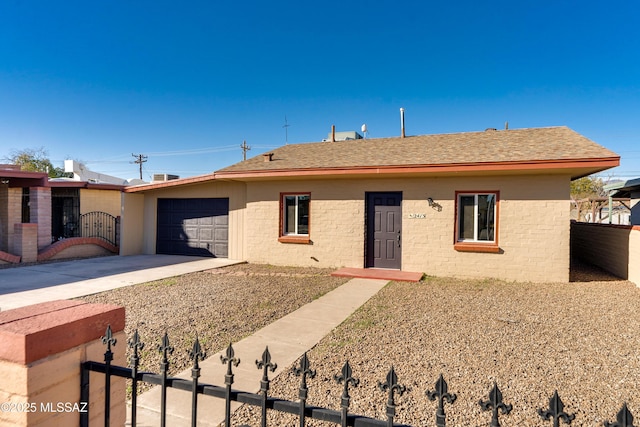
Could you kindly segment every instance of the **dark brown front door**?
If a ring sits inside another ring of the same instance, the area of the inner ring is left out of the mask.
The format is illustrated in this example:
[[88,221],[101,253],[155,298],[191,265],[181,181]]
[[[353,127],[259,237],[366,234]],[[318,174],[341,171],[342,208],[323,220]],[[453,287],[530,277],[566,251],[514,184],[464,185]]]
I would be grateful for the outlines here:
[[401,236],[402,216],[401,212],[402,192],[377,192],[375,193],[366,193],[366,219],[367,223],[366,250],[366,267],[397,269],[401,269],[401,247],[402,241]]

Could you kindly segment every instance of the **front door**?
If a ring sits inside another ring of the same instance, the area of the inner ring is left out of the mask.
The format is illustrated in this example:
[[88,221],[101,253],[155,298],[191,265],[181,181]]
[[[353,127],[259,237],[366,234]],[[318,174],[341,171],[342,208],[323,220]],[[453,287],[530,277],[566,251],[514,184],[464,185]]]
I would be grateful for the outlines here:
[[366,222],[367,226],[366,247],[366,267],[396,269],[401,269],[401,247],[402,241],[401,237],[402,215],[401,210],[402,192],[376,192],[374,193],[366,193]]

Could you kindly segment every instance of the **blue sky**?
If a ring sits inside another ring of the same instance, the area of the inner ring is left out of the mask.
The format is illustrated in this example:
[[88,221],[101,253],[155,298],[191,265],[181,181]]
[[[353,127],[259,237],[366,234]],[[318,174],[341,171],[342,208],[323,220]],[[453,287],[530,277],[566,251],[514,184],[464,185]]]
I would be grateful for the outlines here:
[[333,124],[338,131],[357,130],[366,122],[372,138],[400,135],[399,108],[406,108],[406,134],[452,133],[505,127],[518,128],[565,125],[622,155],[621,166],[604,174],[619,177],[640,177],[640,31],[637,27],[640,5],[636,0],[584,1],[377,1],[271,2],[247,1],[45,1],[5,0],[0,3],[0,162],[13,150],[44,147],[57,167],[66,157],[81,161],[94,171],[133,179],[139,173],[132,154],[148,155],[142,179],[154,173],[172,173],[184,177],[208,173],[242,160],[241,143],[246,139],[251,157],[285,144],[285,115],[290,143],[319,141],[327,136]]

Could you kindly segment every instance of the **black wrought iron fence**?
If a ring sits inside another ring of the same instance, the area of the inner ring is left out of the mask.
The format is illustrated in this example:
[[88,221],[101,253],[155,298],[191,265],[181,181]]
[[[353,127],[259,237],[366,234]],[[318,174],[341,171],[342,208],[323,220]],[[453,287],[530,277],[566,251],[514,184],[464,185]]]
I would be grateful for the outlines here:
[[[197,338],[189,355],[193,361],[192,380],[168,377],[169,356],[173,351],[166,332],[157,348],[162,354],[160,374],[139,371],[139,352],[144,346],[136,330],[128,344],[132,352],[130,359],[131,368],[112,365],[113,356],[112,348],[116,343],[109,325],[102,340],[106,347],[103,363],[89,361],[82,363],[81,402],[89,402],[89,372],[105,373],[104,426],[110,426],[110,377],[126,378],[132,380],[131,426],[136,427],[138,383],[143,382],[161,386],[160,415],[160,427],[166,426],[166,401],[168,387],[192,393],[192,406],[191,425],[197,426],[198,395],[211,396],[225,400],[225,427],[231,427],[231,402],[237,402],[261,408],[260,427],[267,427],[267,411],[271,410],[295,415],[299,421],[299,426],[304,427],[307,418],[330,422],[345,427],[412,427],[408,425],[394,423],[396,412],[396,396],[406,393],[406,387],[398,383],[398,378],[392,366],[384,382],[378,382],[379,389],[387,395],[386,410],[386,421],[349,413],[350,388],[358,386],[359,380],[353,377],[353,370],[347,361],[340,372],[334,376],[335,381],[343,387],[339,411],[306,404],[308,392],[307,378],[313,378],[317,372],[311,368],[306,352],[299,361],[299,365],[293,368],[293,372],[301,378],[297,402],[268,396],[270,383],[269,374],[277,369],[277,365],[272,362],[268,347],[264,351],[260,360],[255,361],[256,367],[262,371],[259,394],[233,390],[234,377],[233,368],[240,364],[231,343],[220,358],[227,368],[224,380],[224,387],[199,382],[200,372],[199,362],[206,356]],[[456,403],[456,394],[450,393],[445,379],[440,375],[433,390],[427,389],[424,394],[432,401],[437,401],[434,420],[437,427],[446,427],[445,405]],[[484,411],[490,412],[491,418],[490,427],[500,427],[500,416],[508,415],[514,407],[506,402],[496,382],[485,399],[480,399],[479,404]],[[576,415],[565,412],[563,403],[556,390],[549,400],[549,407],[536,409],[542,422],[551,422],[554,427],[559,427],[560,423],[571,424]],[[616,416],[616,422],[604,421],[604,427],[633,427],[633,416],[625,402]],[[89,411],[81,413],[80,427],[88,427]]]
[[105,212],[95,211],[80,215],[80,237],[96,237],[101,238],[118,247],[119,237],[119,217],[116,217]]

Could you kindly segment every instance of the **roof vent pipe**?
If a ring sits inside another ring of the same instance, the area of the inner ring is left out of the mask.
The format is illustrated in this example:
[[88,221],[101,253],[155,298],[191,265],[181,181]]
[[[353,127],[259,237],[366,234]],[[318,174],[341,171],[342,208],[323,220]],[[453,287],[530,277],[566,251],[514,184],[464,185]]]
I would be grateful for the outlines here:
[[404,138],[405,138],[405,117],[404,112],[405,112],[404,108],[400,108],[401,124],[401,137]]
[[505,130],[508,130],[509,128],[509,123],[507,120],[505,123]]
[[263,154],[263,158],[264,162],[271,162],[274,153],[272,152],[268,153]]
[[332,125],[331,142],[335,142],[335,125]]

